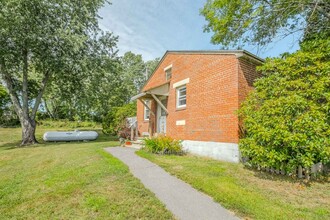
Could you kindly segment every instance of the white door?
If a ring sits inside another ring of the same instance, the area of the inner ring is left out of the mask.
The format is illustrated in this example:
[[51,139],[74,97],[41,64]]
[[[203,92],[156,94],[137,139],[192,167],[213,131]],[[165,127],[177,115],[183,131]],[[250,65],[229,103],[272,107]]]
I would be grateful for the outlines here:
[[[157,107],[157,133],[161,133],[166,134],[166,113],[160,106],[159,104]],[[166,107],[167,107],[167,99],[163,99],[162,101],[161,99],[162,104]]]

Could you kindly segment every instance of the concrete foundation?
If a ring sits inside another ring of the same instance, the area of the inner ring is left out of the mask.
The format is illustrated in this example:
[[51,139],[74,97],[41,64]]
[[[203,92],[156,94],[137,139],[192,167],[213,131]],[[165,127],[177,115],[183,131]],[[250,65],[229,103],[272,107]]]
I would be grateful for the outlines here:
[[182,143],[183,147],[183,149],[189,153],[195,154],[197,155],[209,157],[214,159],[226,161],[231,162],[238,163],[240,159],[238,144],[232,143],[213,142],[197,141],[184,140]]

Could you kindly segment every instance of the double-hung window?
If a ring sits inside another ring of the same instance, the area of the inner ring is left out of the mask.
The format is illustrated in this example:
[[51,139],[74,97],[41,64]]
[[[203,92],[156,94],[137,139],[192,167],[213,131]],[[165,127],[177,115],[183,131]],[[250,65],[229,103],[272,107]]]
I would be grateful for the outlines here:
[[165,68],[164,67],[166,81],[170,80],[172,77],[172,64],[170,65]]
[[170,80],[172,76],[172,69],[169,69],[165,71],[166,79],[166,81]]
[[176,89],[176,99],[177,97],[176,106],[178,108],[182,108],[186,107],[186,85],[183,86]]
[[149,108],[149,109],[145,106],[144,107],[144,120],[149,120],[150,117],[150,100],[146,100],[145,102],[144,100],[145,105],[147,105]]

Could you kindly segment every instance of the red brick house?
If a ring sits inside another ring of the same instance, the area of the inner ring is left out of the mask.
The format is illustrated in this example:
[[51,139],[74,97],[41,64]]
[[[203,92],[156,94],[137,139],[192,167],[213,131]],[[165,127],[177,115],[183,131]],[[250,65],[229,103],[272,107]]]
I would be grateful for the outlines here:
[[167,51],[157,67],[142,89],[140,94],[134,96],[131,100],[137,100],[137,112],[138,130],[141,135],[151,135],[162,133],[177,139],[183,140],[183,146],[189,152],[222,160],[239,162],[239,151],[238,147],[239,135],[239,122],[236,113],[240,105],[252,88],[252,84],[257,77],[256,66],[262,63],[262,59],[244,50],[226,51]]

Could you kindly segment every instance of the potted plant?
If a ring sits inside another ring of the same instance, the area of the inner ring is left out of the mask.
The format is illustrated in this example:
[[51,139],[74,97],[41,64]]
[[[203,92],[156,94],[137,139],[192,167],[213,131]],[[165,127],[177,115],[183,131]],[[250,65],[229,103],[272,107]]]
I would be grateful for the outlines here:
[[122,145],[127,146],[133,145],[132,144],[132,142],[130,140],[130,129],[128,128],[125,128],[121,129],[118,133],[119,138]]

